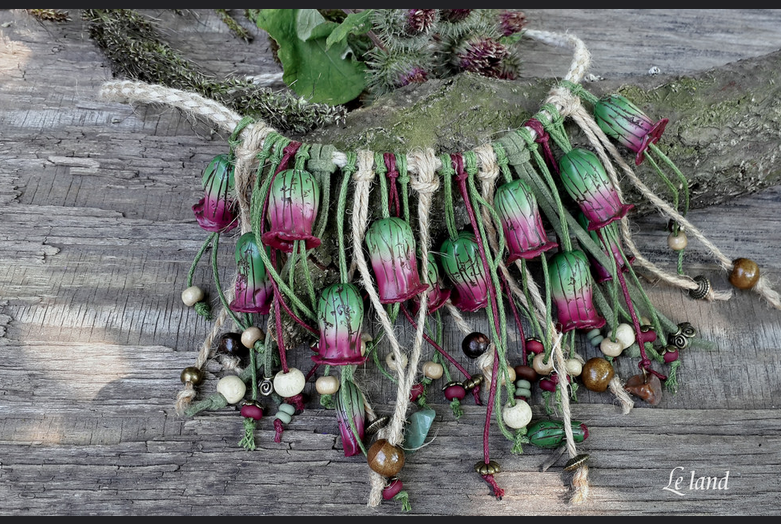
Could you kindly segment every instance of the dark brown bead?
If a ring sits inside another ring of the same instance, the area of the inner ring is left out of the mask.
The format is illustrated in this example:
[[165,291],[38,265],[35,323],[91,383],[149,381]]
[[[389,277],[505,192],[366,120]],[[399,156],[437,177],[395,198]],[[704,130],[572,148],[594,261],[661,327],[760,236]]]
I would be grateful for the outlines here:
[[756,284],[760,276],[760,270],[758,266],[754,261],[747,258],[740,258],[733,260],[733,269],[729,276],[729,280],[732,285],[739,289],[750,289]]
[[536,371],[533,367],[526,365],[518,365],[514,367],[517,379],[523,379],[533,383],[540,377]]
[[660,403],[662,398],[662,387],[660,379],[655,375],[651,373],[641,374],[632,376],[624,385],[624,389],[633,395],[637,396],[651,405],[656,405]]
[[385,439],[379,439],[371,445],[367,453],[367,461],[370,468],[377,473],[385,477],[392,477],[397,475],[404,465],[405,461],[404,453],[402,449],[392,445]]
[[600,357],[593,357],[584,364],[580,377],[585,387],[591,391],[602,392],[606,390],[615,373],[612,364],[605,359]]
[[229,332],[222,335],[217,348],[218,352],[243,358],[249,354],[249,350],[242,342],[240,333]]
[[475,359],[481,355],[487,350],[490,343],[490,340],[487,335],[479,332],[473,332],[465,337],[462,342],[462,349],[465,355],[470,358]]

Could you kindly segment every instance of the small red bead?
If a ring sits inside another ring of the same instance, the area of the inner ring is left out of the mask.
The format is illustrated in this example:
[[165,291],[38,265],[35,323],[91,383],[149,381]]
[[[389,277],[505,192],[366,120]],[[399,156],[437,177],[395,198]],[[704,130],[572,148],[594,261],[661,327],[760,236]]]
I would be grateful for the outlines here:
[[463,400],[466,395],[466,390],[462,385],[458,383],[449,384],[445,387],[444,391],[444,395],[447,400],[451,401],[455,399]]
[[663,356],[665,363],[670,363],[675,361],[678,360],[679,356],[679,352],[676,348],[674,351],[666,351]]
[[251,418],[257,421],[261,419],[263,414],[261,407],[254,404],[244,404],[241,409],[241,415],[246,418]]
[[556,382],[547,377],[540,380],[539,385],[541,389],[547,391],[551,392],[555,392],[556,388]]
[[644,330],[641,329],[641,336],[643,343],[652,343],[656,341],[657,340],[657,336],[654,330],[649,328],[650,329]]
[[395,478],[384,488],[382,493],[383,499],[387,500],[391,500],[395,496],[403,489],[403,484],[401,480]]
[[532,353],[537,354],[544,352],[544,346],[540,340],[533,338],[527,338],[526,341],[526,347],[527,351]]
[[417,383],[411,387],[410,392],[410,402],[414,402],[424,393],[425,387],[422,383]]

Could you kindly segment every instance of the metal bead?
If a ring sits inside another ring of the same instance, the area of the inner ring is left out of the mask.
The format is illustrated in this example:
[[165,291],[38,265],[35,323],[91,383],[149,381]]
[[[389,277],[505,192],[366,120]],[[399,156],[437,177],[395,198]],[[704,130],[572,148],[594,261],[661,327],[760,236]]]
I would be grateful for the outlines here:
[[705,298],[708,294],[711,288],[710,281],[705,277],[701,275],[697,275],[693,280],[698,283],[698,288],[693,290],[689,290],[689,294],[692,299],[699,300]]
[[476,387],[482,384],[484,380],[484,376],[481,374],[475,374],[468,379],[462,383],[463,386],[466,391],[472,391]]
[[387,425],[390,419],[386,414],[375,419],[367,425],[364,429],[364,433],[369,436],[376,434],[378,431]]
[[482,475],[491,475],[496,474],[501,472],[501,468],[499,464],[495,461],[491,460],[487,465],[484,461],[477,462],[474,467],[475,471]]
[[697,332],[695,328],[688,322],[684,322],[679,324],[678,325],[678,329],[677,334],[679,332],[688,338],[692,338],[697,336]]
[[259,385],[259,391],[261,395],[266,396],[271,395],[274,390],[273,385],[272,379],[268,378],[264,378],[262,382]]
[[189,382],[195,386],[200,385],[203,381],[205,375],[203,371],[196,367],[186,367],[182,372],[180,377],[182,382],[185,383]]
[[669,344],[680,350],[688,348],[689,342],[689,338],[685,336],[681,333],[676,333],[669,336],[668,340],[668,344]]
[[582,467],[589,460],[590,456],[587,454],[579,454],[567,461],[564,467],[564,471],[574,471]]

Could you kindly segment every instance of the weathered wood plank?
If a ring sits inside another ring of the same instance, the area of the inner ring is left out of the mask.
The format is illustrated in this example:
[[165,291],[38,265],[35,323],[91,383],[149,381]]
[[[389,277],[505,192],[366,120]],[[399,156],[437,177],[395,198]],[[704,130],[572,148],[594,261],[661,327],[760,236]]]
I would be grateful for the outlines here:
[[[308,406],[286,427],[280,444],[273,442],[273,407],[259,423],[256,452],[241,450],[242,421],[233,407],[179,419],[173,409],[181,369],[191,363],[211,324],[183,306],[179,298],[192,258],[206,235],[194,224],[190,207],[198,199],[200,171],[211,156],[225,151],[226,137],[166,107],[109,105],[96,99],[98,87],[111,77],[110,66],[89,39],[75,9],[69,24],[38,23],[18,9],[0,11],[0,308],[0,513],[7,515],[400,515],[398,502],[368,509],[369,469],[361,457],[344,457],[334,413],[320,407],[310,383]],[[550,453],[527,445],[519,457],[495,428],[490,435],[491,456],[503,465],[497,481],[507,495],[497,502],[472,467],[482,456],[484,408],[466,403],[464,418],[456,420],[436,386],[428,397],[438,413],[430,444],[410,454],[402,477],[417,515],[757,515],[778,514],[781,420],[777,413],[781,382],[781,316],[747,292],[725,303],[693,302],[678,290],[647,284],[650,299],[671,319],[692,322],[717,349],[687,351],[679,374],[681,390],[652,409],[639,402],[629,415],[620,415],[611,396],[580,389],[572,416],[589,424],[590,436],[577,450],[591,454],[591,496],[586,506],[568,507],[569,476],[562,472],[563,459],[544,474],[538,468]],[[684,74],[781,49],[780,10],[549,10],[527,10],[531,27],[577,33],[593,53],[593,72],[609,80],[644,75],[654,64],[665,74]],[[692,211],[688,216],[728,256],[750,256],[775,280],[781,275],[780,187],[719,206]],[[210,11],[146,10],[160,22],[171,44],[219,75],[278,73],[261,31],[241,21],[257,38],[251,46],[235,39]],[[673,271],[675,262],[666,247],[666,220],[652,214],[633,221],[637,244],[649,259]],[[531,76],[557,76],[569,66],[569,53],[531,42],[523,69]],[[378,413],[390,413],[396,388],[370,370],[356,374]],[[707,274],[720,290],[729,285],[706,250],[693,241],[687,251],[687,272]],[[691,470],[698,476],[730,476],[728,490],[689,491]],[[458,351],[461,334],[448,322],[444,344],[469,370],[475,365]],[[234,234],[222,239],[219,257],[224,282],[229,282]],[[684,479],[683,497],[662,489],[679,465]],[[201,396],[211,394],[223,369],[211,361]],[[306,371],[312,367],[306,347],[290,350],[291,363]],[[213,292],[207,260],[196,270],[196,280]],[[624,378],[635,372],[637,362],[619,361],[617,369]],[[484,315],[466,315],[477,330],[488,328]],[[542,416],[542,399],[538,391],[533,400],[536,417]],[[411,341],[412,331],[400,322],[399,337]]]

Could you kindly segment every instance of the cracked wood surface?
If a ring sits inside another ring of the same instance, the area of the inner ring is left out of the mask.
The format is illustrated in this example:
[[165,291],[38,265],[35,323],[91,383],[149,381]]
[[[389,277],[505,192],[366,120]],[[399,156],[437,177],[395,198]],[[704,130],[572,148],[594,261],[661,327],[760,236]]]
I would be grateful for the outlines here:
[[[69,24],[40,23],[16,9],[0,11],[0,349],[0,515],[401,515],[398,502],[367,508],[370,475],[362,457],[344,457],[333,412],[320,407],[310,383],[308,408],[286,427],[279,445],[273,441],[272,413],[260,420],[255,453],[240,449],[241,419],[232,407],[181,419],[172,410],[182,368],[191,365],[210,324],[182,305],[179,296],[193,257],[205,237],[194,221],[190,207],[200,196],[200,171],[213,155],[224,152],[227,138],[169,108],[107,104],[96,98],[100,85],[111,78],[110,69],[73,9]],[[464,417],[456,421],[437,387],[429,395],[437,413],[430,444],[408,455],[402,474],[414,515],[547,515],[778,514],[781,421],[777,415],[781,390],[781,314],[746,292],[725,303],[696,302],[668,286],[646,284],[649,296],[660,311],[675,321],[689,321],[718,349],[686,351],[679,373],[681,390],[652,409],[640,402],[629,415],[620,415],[610,396],[579,389],[572,417],[588,424],[591,435],[577,450],[591,455],[589,502],[582,506],[567,506],[570,476],[562,471],[563,459],[545,472],[538,471],[550,452],[526,445],[522,455],[511,455],[511,444],[494,428],[490,435],[491,456],[503,465],[496,479],[507,495],[497,502],[472,467],[481,458],[484,407],[466,404]],[[780,11],[526,10],[531,25],[539,29],[570,30],[582,38],[595,57],[591,71],[608,79],[645,75],[652,65],[671,75],[698,71],[781,49]],[[717,206],[691,211],[689,219],[729,256],[750,256],[774,279],[781,280],[781,188],[776,187]],[[214,13],[186,11],[181,19],[163,10],[143,12],[159,19],[172,46],[220,74],[259,74],[279,71],[261,37],[250,46],[231,36]],[[648,259],[672,270],[675,261],[666,247],[666,219],[651,215],[632,221],[638,245]],[[570,62],[566,52],[533,43],[525,68],[530,76],[557,76]],[[378,413],[390,413],[395,388],[370,367],[355,374]],[[687,254],[687,271],[709,275],[717,288],[728,288],[727,280],[703,247],[693,242]],[[724,477],[729,470],[728,490],[689,490],[689,476]],[[446,347],[468,368],[474,364],[458,351],[461,335],[449,322],[445,334]],[[231,279],[233,235],[221,242],[220,261],[224,283]],[[664,489],[677,466],[685,477],[682,497]],[[211,394],[222,371],[211,361],[201,395]],[[312,367],[307,353],[298,347],[289,358],[304,371]],[[616,368],[625,379],[635,372],[636,361],[624,359]],[[210,287],[209,265],[201,261],[195,280]],[[488,328],[483,315],[466,316],[476,329]],[[411,329],[399,322],[399,337],[411,341]],[[540,393],[534,393],[535,416],[542,416]],[[519,347],[511,333],[510,351]]]

